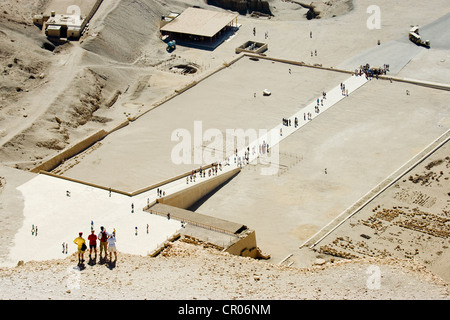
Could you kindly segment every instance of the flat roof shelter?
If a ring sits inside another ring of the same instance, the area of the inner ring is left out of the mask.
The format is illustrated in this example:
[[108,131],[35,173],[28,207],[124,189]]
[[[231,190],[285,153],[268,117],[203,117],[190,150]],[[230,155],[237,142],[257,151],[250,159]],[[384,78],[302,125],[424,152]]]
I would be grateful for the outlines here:
[[184,11],[178,16],[170,22],[163,26],[160,30],[162,35],[167,35],[172,38],[187,41],[191,41],[212,42],[218,39],[222,34],[224,32],[234,27],[237,27],[237,13],[231,13],[214,11],[198,8],[190,7]]

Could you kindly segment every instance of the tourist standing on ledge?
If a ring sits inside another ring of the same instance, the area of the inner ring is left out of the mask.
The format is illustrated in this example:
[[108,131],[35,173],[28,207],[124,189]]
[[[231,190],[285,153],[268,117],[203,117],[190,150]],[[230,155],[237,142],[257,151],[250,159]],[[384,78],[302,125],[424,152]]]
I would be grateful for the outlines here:
[[78,257],[79,261],[78,263],[80,264],[84,262],[84,253],[87,247],[86,248],[85,239],[81,237],[83,233],[81,232],[79,232],[79,236],[74,240],[74,243],[77,244],[78,248]]

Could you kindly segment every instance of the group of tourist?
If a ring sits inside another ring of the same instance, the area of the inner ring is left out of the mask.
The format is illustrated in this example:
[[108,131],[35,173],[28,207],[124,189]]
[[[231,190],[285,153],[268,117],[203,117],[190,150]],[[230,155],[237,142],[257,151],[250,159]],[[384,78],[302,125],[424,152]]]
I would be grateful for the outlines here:
[[340,83],[342,84],[340,86],[342,95],[347,96],[348,96],[348,88],[347,90],[344,83]]
[[388,64],[384,64],[382,68],[371,68],[369,64],[365,64],[367,65],[361,65],[358,72],[357,68],[355,71],[355,75],[359,75],[360,76],[364,73],[367,79],[371,77],[375,77],[378,78],[378,75],[386,75],[387,72],[390,71],[390,65]]
[[[99,241],[100,247],[100,259],[102,259],[102,252],[104,252],[104,258],[107,259],[107,253],[109,253],[110,262],[112,259],[112,255],[114,252],[115,260],[116,262],[117,258],[115,229],[111,234],[107,232],[105,228],[102,225],[100,233],[96,235],[94,230],[91,227],[91,233],[87,239],[89,242],[89,256],[92,260],[92,251],[94,251],[95,259],[97,255],[97,241]],[[83,237],[83,232],[79,232],[79,236],[73,241],[77,246],[78,259],[78,263],[81,264],[85,261],[84,258],[84,254],[87,249],[86,241]],[[64,242],[63,244],[63,251],[64,249]]]

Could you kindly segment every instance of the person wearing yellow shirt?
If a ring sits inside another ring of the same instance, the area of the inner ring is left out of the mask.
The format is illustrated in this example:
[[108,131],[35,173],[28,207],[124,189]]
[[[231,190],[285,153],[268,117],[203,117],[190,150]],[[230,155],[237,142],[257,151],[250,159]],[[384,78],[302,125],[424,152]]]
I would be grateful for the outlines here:
[[74,241],[75,245],[76,243],[78,247],[78,254],[79,264],[83,263],[85,261],[84,258],[84,253],[87,248],[85,241],[85,240],[82,236],[83,232],[79,232],[79,237],[77,237]]

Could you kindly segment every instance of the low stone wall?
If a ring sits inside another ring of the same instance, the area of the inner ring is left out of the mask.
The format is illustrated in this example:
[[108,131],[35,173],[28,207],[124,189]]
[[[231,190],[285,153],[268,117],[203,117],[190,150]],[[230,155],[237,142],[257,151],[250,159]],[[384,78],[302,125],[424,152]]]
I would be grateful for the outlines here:
[[[356,72],[349,70],[340,69],[329,67],[324,67],[320,65],[310,65],[300,61],[295,61],[289,60],[270,57],[262,55],[256,55],[249,53],[244,53],[244,56],[251,57],[257,59],[264,59],[272,61],[294,65],[324,70],[350,74],[354,74]],[[379,75],[378,79],[401,82],[416,85],[435,89],[440,90],[450,91],[450,85],[448,84],[438,83],[413,79],[393,77],[388,75]]]

